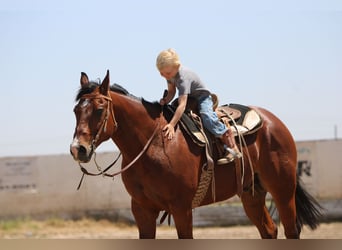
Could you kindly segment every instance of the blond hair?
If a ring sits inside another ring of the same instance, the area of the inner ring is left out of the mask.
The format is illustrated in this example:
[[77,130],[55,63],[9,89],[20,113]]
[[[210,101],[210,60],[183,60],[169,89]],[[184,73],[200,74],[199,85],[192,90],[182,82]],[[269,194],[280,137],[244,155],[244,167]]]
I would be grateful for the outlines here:
[[162,70],[165,66],[178,66],[181,64],[179,58],[179,57],[175,50],[171,48],[161,51],[156,60],[156,65],[158,69],[158,70]]

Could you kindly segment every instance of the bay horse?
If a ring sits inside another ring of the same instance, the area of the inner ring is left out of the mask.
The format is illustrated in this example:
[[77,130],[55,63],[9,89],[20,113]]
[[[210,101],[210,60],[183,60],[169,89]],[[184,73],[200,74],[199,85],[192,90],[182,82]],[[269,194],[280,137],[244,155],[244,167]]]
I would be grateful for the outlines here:
[[[112,139],[122,153],[122,179],[125,187],[131,197],[131,209],[139,231],[139,238],[155,238],[157,221],[160,212],[165,211],[172,215],[177,232],[178,238],[193,238],[192,200],[198,186],[202,167],[206,162],[204,149],[193,143],[185,133],[177,126],[173,140],[166,139],[163,135],[162,129],[167,123],[167,117],[163,114],[161,105],[157,102],[153,103],[135,97],[123,90],[111,90],[109,76],[109,70],[101,83],[90,82],[86,74],[82,72],[80,81],[81,87],[76,98],[77,103],[74,109],[76,120],[76,126],[70,151],[74,159],[81,163],[89,162],[96,148],[104,141]],[[296,173],[297,161],[296,145],[292,136],[286,126],[274,115],[263,108],[253,107],[263,119],[263,125],[256,133],[246,136],[246,145],[243,149],[244,154],[248,150],[255,175],[251,174],[249,161],[245,161],[246,169],[244,180],[243,193],[240,197],[246,214],[250,220],[257,228],[262,238],[277,238],[277,226],[272,219],[265,204],[265,198],[268,191],[271,195],[277,208],[280,220],[284,227],[286,238],[299,238],[304,223],[314,230],[318,226],[321,213],[319,204],[302,186]],[[237,185],[234,164],[215,166],[215,189],[209,188],[206,195],[200,204],[202,206],[216,202],[226,200],[237,194]],[[216,201],[213,200],[212,190],[215,190]],[[254,188],[252,192],[251,186],[254,181]]]

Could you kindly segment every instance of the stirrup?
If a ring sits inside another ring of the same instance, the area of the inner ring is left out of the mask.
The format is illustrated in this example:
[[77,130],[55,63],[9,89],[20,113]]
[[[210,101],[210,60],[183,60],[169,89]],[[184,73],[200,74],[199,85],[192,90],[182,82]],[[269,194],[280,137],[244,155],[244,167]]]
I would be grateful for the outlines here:
[[235,150],[227,147],[226,149],[229,153],[233,155],[234,158],[241,158],[242,156],[241,152],[236,148]]
[[227,151],[224,157],[217,160],[216,164],[219,165],[224,165],[232,162],[236,159],[238,159],[242,157],[242,156],[240,152],[236,152],[236,151],[230,148],[226,148]]
[[233,162],[235,158],[234,158],[231,154],[229,158],[229,156],[218,159],[216,163],[218,165],[223,165]]

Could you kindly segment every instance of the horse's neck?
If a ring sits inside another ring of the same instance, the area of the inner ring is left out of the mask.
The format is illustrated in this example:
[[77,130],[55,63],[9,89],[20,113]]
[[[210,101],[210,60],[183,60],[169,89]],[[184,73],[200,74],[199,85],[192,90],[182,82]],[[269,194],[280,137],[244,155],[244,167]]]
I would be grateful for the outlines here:
[[145,145],[152,134],[155,128],[157,123],[153,118],[149,116],[148,112],[139,100],[132,99],[132,98],[115,93],[112,93],[113,104],[115,117],[117,121],[118,125],[118,129],[113,135],[113,140],[120,150],[123,155],[128,155],[129,157],[137,155],[142,149]]

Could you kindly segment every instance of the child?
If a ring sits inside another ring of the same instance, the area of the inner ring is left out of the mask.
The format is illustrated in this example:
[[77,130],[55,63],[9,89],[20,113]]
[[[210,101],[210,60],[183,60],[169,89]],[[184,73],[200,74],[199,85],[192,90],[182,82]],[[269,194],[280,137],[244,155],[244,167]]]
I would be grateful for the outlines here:
[[161,52],[158,56],[156,61],[156,65],[162,77],[163,77],[167,80],[168,92],[167,96],[160,100],[160,104],[163,105],[167,104],[174,98],[177,88],[178,92],[178,106],[172,119],[163,129],[164,134],[170,141],[174,136],[175,132],[174,128],[180,119],[186,107],[188,95],[197,99],[200,114],[204,127],[215,136],[221,138],[222,142],[228,147],[224,158],[219,159],[217,163],[219,165],[227,164],[237,158],[241,157],[241,153],[238,150],[233,133],[231,129],[227,129],[225,125],[220,122],[216,114],[213,110],[213,104],[210,93],[198,76],[193,72],[181,66],[179,57],[173,49],[169,49]]

